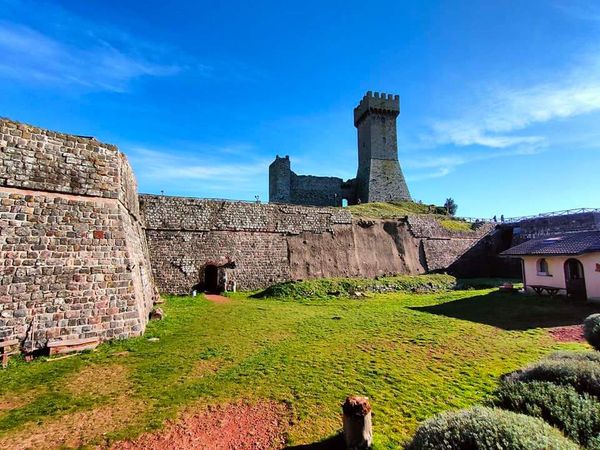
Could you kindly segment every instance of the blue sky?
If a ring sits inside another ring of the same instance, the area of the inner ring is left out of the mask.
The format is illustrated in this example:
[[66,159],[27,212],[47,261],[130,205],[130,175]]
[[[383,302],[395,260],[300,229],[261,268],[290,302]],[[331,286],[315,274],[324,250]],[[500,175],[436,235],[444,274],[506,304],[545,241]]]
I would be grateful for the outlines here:
[[354,178],[356,170],[356,133],[352,121],[352,109],[368,89],[401,95],[402,111],[398,121],[399,156],[414,199],[440,204],[451,195],[459,205],[458,215],[479,217],[524,215],[577,207],[600,207],[600,3],[594,0],[414,1],[217,1],[37,1],[0,0],[0,115],[55,130],[92,136],[119,146],[133,163],[141,192],[240,199],[268,198],[268,165],[276,154],[290,155],[296,173]]

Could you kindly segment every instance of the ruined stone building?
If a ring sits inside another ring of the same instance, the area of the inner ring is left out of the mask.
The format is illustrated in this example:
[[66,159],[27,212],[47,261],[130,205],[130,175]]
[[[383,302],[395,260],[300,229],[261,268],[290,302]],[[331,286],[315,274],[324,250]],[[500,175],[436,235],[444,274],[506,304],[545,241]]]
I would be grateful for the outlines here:
[[281,157],[277,156],[269,168],[269,202],[274,203],[282,203],[321,206],[342,206],[344,200],[351,204],[370,202],[387,202],[412,200],[398,160],[396,120],[400,112],[399,96],[369,91],[354,110],[354,124],[358,132],[358,168],[356,178],[346,181],[340,178],[297,175],[292,171],[289,156]]

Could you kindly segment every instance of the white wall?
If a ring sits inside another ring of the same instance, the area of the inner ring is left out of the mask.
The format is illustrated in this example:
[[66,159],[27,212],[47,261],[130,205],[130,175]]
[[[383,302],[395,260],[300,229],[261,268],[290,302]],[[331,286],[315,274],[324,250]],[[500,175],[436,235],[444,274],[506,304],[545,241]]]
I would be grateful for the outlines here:
[[596,271],[596,265],[600,263],[600,252],[595,252],[573,257],[565,256],[549,256],[545,257],[549,267],[549,276],[542,275],[538,275],[537,270],[537,261],[541,258],[538,256],[529,256],[523,257],[524,265],[524,273],[528,291],[533,291],[527,286],[536,285],[542,285],[562,288],[566,288],[564,265],[567,260],[572,258],[580,261],[584,268],[584,274],[586,282],[587,299],[600,302],[600,272]]

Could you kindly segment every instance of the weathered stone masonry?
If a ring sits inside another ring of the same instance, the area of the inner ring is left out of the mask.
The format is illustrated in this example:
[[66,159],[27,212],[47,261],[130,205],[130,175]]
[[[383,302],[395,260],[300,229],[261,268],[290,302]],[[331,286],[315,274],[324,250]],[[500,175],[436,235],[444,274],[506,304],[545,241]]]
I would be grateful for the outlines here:
[[26,350],[40,349],[52,341],[92,337],[103,339],[141,335],[156,296],[152,280],[145,237],[140,222],[135,178],[125,157],[116,147],[98,142],[94,139],[61,134],[1,119],[0,124],[0,339],[18,338]]
[[236,283],[239,289],[255,289],[277,282],[293,279],[288,258],[287,236],[297,236],[307,231],[319,233],[332,232],[335,224],[351,224],[351,216],[346,211],[285,205],[258,204],[148,195],[140,195],[140,202],[146,225],[146,233],[156,282],[160,291],[166,293],[187,294],[197,285],[202,285],[204,270],[207,264],[234,270]]
[[472,232],[452,232],[441,227],[435,218],[408,217],[395,220],[353,220],[349,211],[338,208],[323,208],[288,205],[247,203],[149,195],[140,195],[140,204],[145,223],[154,277],[161,293],[188,294],[194,288],[202,289],[205,281],[205,271],[208,266],[216,266],[231,280],[235,280],[238,289],[258,289],[280,281],[328,277],[370,277],[398,274],[415,274],[447,268],[492,228],[486,224]]
[[340,178],[298,175],[291,170],[291,164],[288,156],[281,158],[278,155],[269,168],[269,202],[274,203],[282,203],[319,206],[342,206],[344,199],[350,204],[362,202],[381,202],[410,201],[411,197],[398,160],[396,120],[400,112],[400,96],[368,91],[354,111],[354,123],[358,133],[358,168],[356,178],[346,181]]

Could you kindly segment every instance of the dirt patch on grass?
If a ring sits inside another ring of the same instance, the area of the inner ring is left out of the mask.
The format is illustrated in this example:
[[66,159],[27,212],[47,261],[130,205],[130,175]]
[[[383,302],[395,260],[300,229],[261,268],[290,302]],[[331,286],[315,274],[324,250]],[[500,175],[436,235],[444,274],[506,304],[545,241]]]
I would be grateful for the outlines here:
[[45,421],[34,426],[29,425],[11,435],[0,439],[0,449],[17,449],[22,450],[31,449],[78,448],[88,444],[94,440],[103,440],[103,435],[125,427],[134,421],[144,406],[141,402],[135,401],[128,397],[124,396],[118,398],[116,402],[109,405],[104,405],[90,410],[80,411],[54,419]]
[[66,390],[73,395],[78,396],[89,394],[103,396],[111,396],[127,390],[130,385],[128,378],[129,370],[124,366],[117,364],[112,364],[106,365],[98,364],[89,366],[74,374],[65,380]]
[[204,294],[205,298],[213,303],[218,304],[222,304],[229,303],[230,299],[226,297],[221,295],[211,294]]
[[24,406],[27,402],[26,400],[22,399],[13,399],[9,400],[0,400],[0,413],[1,413]]
[[549,334],[558,342],[585,342],[585,339],[582,325],[574,325],[572,326],[558,327],[552,328],[548,330]]
[[266,450],[283,448],[285,441],[285,433],[289,420],[287,408],[283,405],[273,402],[263,402],[251,405],[239,402],[231,404],[209,408],[201,413],[187,414],[176,422],[171,422],[162,430],[152,433],[145,434],[133,441],[127,441],[116,443],[111,450],[161,450],[165,449],[180,450],[198,450],[202,449],[211,450]]
[[225,367],[228,367],[232,364],[225,362],[224,358],[215,358],[208,360],[201,360],[196,363],[191,373],[192,377],[196,378],[200,378],[206,376],[213,375],[221,369]]

